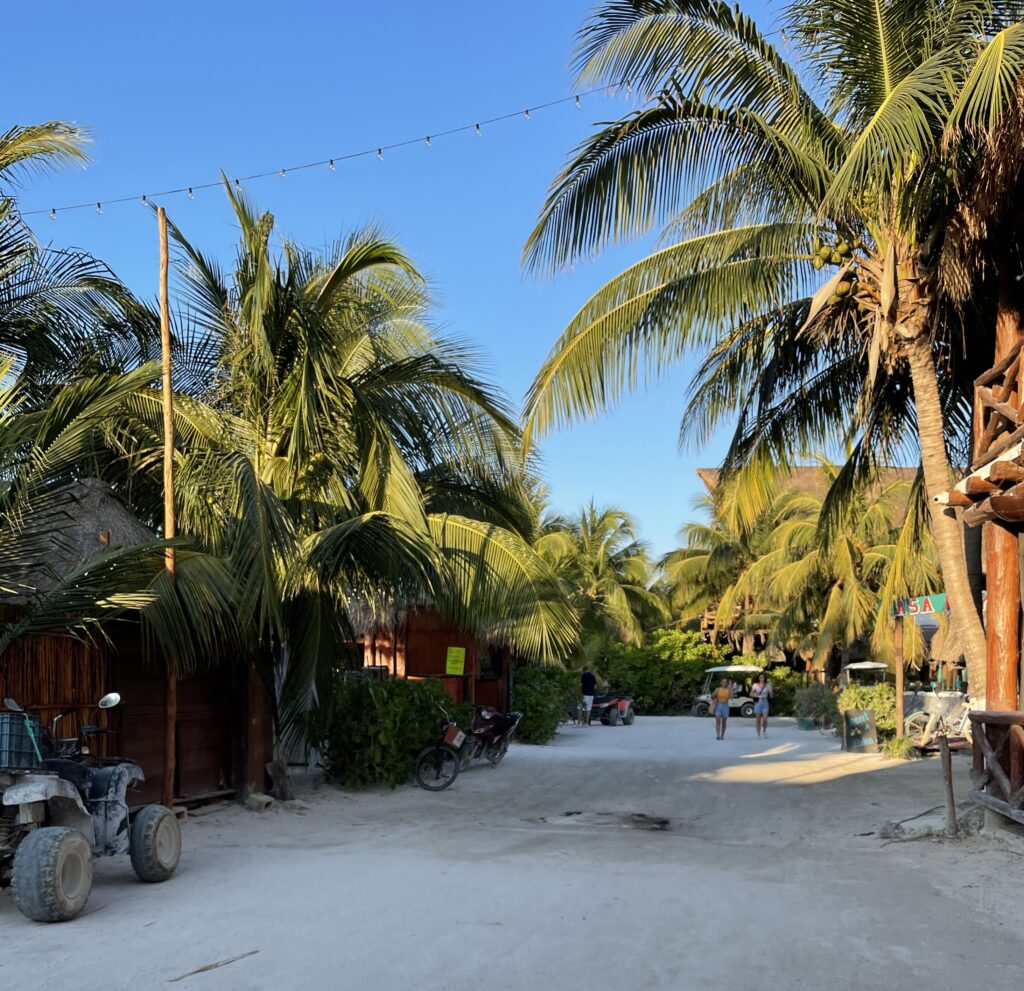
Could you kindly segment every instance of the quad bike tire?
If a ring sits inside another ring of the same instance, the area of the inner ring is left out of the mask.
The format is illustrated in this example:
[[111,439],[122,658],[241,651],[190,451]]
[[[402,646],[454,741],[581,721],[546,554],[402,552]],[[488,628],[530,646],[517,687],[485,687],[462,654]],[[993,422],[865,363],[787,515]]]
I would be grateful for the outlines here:
[[136,874],[143,882],[156,883],[169,879],[178,865],[181,853],[181,835],[179,823],[171,810],[162,805],[152,804],[144,807],[133,817],[130,833],[130,858]]
[[28,918],[38,922],[60,922],[72,919],[82,911],[90,895],[93,881],[93,862],[89,843],[80,831],[67,827],[45,827],[30,832],[19,845],[14,859],[12,883],[14,898],[18,908]]
[[692,711],[693,715],[699,717],[705,717],[710,715],[710,707],[708,703],[704,702],[699,702],[694,705]]
[[630,706],[622,720],[623,724],[627,726],[633,725],[636,717],[635,712],[632,706]]
[[601,721],[607,725],[612,726],[618,725],[620,721],[620,715],[617,705],[613,705],[609,709],[605,717],[603,717]]
[[740,709],[740,717],[748,718],[754,715],[754,704],[751,702],[747,702],[742,705]]

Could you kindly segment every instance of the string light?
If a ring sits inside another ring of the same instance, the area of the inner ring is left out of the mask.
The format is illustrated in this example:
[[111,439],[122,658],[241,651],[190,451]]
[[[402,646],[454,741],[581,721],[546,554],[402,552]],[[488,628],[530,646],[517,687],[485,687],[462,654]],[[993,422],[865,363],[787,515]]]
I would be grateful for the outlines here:
[[[423,142],[427,147],[431,147],[434,139],[471,131],[478,137],[482,137],[482,127],[488,124],[504,122],[517,118],[531,119],[532,112],[550,108],[572,101],[577,108],[581,108],[581,98],[602,92],[605,87],[597,87],[588,91],[539,104],[525,109],[498,115],[472,123],[430,133],[423,137],[424,132],[420,131],[421,136],[332,157],[313,162],[235,177],[229,181],[240,191],[242,182],[268,177],[272,175],[285,176],[288,172],[305,170],[326,165],[331,172],[335,171],[337,163],[376,154],[379,161],[384,159],[384,151],[406,147]],[[166,197],[184,193],[192,201],[196,190],[218,188],[224,180],[216,180],[168,189],[150,194],[113,197],[103,201],[67,204],[60,207],[43,208],[22,211],[23,216],[49,213],[50,219],[57,219],[57,213],[94,206],[97,213],[102,213],[104,205],[119,204],[135,200],[147,206],[154,197]]]

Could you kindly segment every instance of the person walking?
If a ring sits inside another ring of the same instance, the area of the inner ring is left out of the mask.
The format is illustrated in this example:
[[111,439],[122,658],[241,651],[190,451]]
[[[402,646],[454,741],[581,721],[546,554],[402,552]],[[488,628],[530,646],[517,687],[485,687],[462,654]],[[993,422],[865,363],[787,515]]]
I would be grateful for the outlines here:
[[729,679],[722,678],[718,689],[713,692],[712,699],[716,731],[716,738],[720,740],[724,739],[730,708],[730,700],[732,696]]
[[755,701],[754,711],[757,734],[759,738],[767,735],[767,729],[769,710],[769,701],[772,697],[773,691],[765,673],[761,672],[757,677],[752,689],[752,695]]
[[595,693],[597,681],[595,676],[585,664],[581,676],[581,693],[583,697],[585,716],[585,725],[590,725],[591,714]]

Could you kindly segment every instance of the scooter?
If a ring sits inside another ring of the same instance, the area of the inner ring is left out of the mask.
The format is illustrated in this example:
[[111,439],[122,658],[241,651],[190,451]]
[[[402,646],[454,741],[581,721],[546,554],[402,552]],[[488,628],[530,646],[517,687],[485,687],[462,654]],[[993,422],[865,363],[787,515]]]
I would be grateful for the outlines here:
[[417,759],[414,772],[417,783],[425,789],[435,791],[443,790],[452,784],[460,771],[465,770],[474,759],[486,759],[496,767],[506,754],[513,735],[523,717],[521,712],[500,713],[491,707],[475,705],[475,714],[468,732],[461,730],[453,718],[443,706],[439,706],[444,716],[439,741],[423,750]]
[[[11,884],[18,909],[35,922],[69,921],[82,911],[92,890],[93,857],[130,854],[134,871],[145,882],[166,881],[178,866],[181,850],[180,828],[173,812],[162,805],[147,805],[130,817],[126,796],[128,787],[145,779],[137,763],[121,758],[100,758],[91,754],[88,739],[104,731],[95,726],[85,726],[77,738],[54,739],[53,734],[62,715],[55,719],[48,735],[40,722],[13,699],[4,699],[7,712],[0,712],[0,886]],[[111,692],[98,702],[100,710],[119,705],[121,696]]]

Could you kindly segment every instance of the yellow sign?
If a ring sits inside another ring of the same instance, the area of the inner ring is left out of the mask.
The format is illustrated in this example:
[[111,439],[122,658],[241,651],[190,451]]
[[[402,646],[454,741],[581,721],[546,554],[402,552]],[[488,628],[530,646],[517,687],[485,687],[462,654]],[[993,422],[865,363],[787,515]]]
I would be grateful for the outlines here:
[[465,673],[465,666],[466,648],[462,647],[448,647],[446,658],[446,675],[463,676]]

